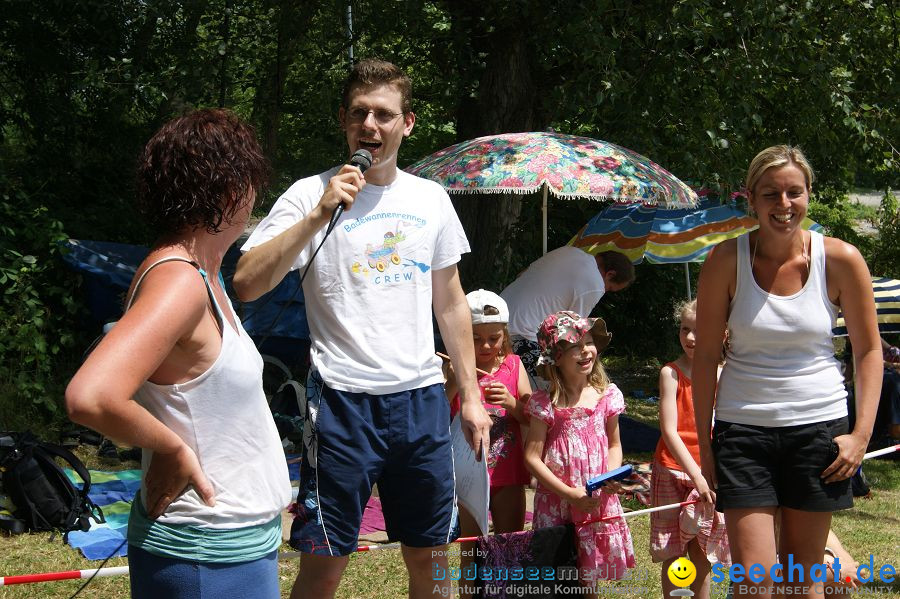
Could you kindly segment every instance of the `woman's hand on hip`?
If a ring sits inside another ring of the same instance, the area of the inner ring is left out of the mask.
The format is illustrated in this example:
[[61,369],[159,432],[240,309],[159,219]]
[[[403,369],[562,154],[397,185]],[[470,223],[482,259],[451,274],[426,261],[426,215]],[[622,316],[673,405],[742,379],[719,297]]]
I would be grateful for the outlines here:
[[154,452],[151,462],[144,479],[143,497],[148,516],[152,519],[156,519],[163,514],[172,501],[184,492],[189,485],[194,487],[201,499],[210,507],[215,506],[214,489],[203,472],[196,454],[186,445],[182,445],[177,451],[170,453]]
[[838,482],[852,477],[861,465],[867,446],[868,440],[857,434],[851,433],[834,437],[833,442],[837,445],[838,453],[834,460],[823,472],[821,476],[828,483]]

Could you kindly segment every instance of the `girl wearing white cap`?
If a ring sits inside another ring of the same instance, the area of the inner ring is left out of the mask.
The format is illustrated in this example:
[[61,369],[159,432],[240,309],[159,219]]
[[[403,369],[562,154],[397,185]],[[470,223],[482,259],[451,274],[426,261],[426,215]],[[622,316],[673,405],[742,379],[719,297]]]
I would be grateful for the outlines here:
[[[490,478],[490,509],[495,533],[505,533],[523,530],[525,514],[525,486],[530,482],[530,476],[524,465],[522,426],[528,423],[524,408],[532,392],[527,373],[518,356],[512,352],[507,324],[509,319],[508,304],[498,295],[482,288],[466,295],[472,317],[473,337],[477,368],[483,372],[478,374],[484,405],[492,420],[488,458],[488,470]],[[459,408],[458,387],[451,367],[447,375],[446,392],[451,402],[451,416],[455,415]],[[460,505],[460,523],[462,536],[479,535],[478,526],[470,514]],[[461,567],[465,567],[471,559],[466,557],[463,550]]]

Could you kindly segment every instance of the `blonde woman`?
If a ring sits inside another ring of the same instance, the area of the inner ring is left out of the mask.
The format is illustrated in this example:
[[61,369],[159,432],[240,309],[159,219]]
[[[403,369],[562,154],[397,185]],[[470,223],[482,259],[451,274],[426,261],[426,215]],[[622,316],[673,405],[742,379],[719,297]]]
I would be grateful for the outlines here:
[[[807,212],[814,172],[799,148],[781,145],[762,150],[750,164],[746,182],[750,205],[758,216],[759,229],[718,245],[704,265],[699,284],[696,345],[693,370],[694,402],[703,476],[716,491],[718,508],[724,512],[733,561],[746,567],[760,563],[766,572],[763,580],[735,586],[736,598],[747,588],[753,597],[770,597],[773,583],[792,586],[791,592],[807,598],[821,597],[821,588],[808,584],[811,565],[821,563],[832,512],[853,506],[849,479],[861,463],[872,429],[880,389],[881,357],[869,271],[857,248],[845,242],[803,229],[800,225]],[[833,354],[831,331],[839,309],[845,316],[857,367],[857,417],[853,431],[848,430],[846,395],[838,361]],[[806,583],[789,579],[784,568],[784,582],[770,576],[776,559],[775,512],[781,507],[780,560],[802,565]],[[729,350],[717,389],[716,376],[726,326],[729,333]],[[714,406],[717,420],[711,442],[710,428]]]

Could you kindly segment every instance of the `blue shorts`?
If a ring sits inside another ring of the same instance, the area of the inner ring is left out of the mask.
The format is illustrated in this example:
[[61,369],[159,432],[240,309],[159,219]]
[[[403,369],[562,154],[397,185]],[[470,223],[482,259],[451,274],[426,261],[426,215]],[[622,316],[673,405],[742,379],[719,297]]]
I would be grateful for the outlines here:
[[208,563],[157,556],[130,544],[128,550],[129,573],[132,599],[158,599],[164,597],[168,599],[243,599],[247,598],[262,599],[280,599],[277,550],[257,560],[237,563]]
[[449,404],[441,384],[385,395],[343,392],[329,388],[315,370],[310,372],[307,384],[304,436],[297,515],[292,526],[290,545],[301,552],[330,556],[348,555],[356,550],[362,515],[373,485],[377,483],[388,536],[410,547],[432,547],[446,544],[459,536],[450,430]]

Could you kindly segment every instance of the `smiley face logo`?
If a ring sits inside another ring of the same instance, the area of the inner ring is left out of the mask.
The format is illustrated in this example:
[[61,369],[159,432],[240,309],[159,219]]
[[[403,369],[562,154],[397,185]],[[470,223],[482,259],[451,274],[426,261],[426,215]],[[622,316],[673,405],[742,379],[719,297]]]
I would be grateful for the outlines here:
[[669,579],[672,584],[678,587],[686,587],[693,583],[696,577],[696,569],[693,563],[686,558],[682,557],[674,561],[668,569],[667,574]]

